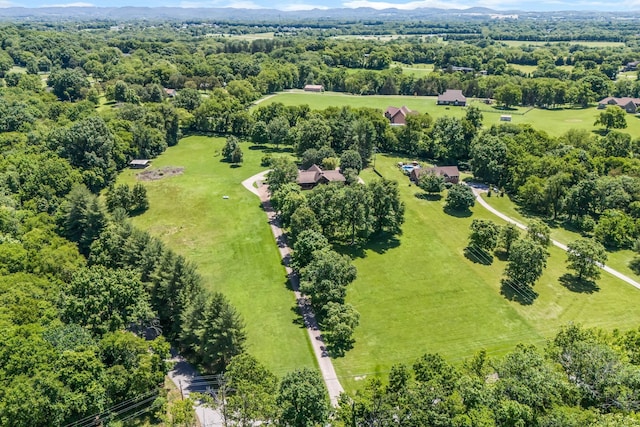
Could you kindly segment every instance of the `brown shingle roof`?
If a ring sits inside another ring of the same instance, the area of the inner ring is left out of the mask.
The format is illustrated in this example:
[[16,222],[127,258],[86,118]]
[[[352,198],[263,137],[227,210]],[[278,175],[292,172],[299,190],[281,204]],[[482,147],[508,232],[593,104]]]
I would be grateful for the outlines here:
[[439,95],[438,96],[438,101],[445,102],[453,102],[457,101],[459,102],[466,101],[466,97],[463,94],[461,90],[447,89],[443,94]]
[[441,176],[445,176],[452,177],[459,176],[459,171],[457,166],[439,166],[427,169],[427,172],[436,174]]
[[324,171],[318,166],[314,164],[306,170],[299,171],[297,177],[296,182],[301,185],[315,184],[319,183],[323,179],[329,182],[345,182],[346,180],[344,176],[340,171],[336,170],[330,170]]
[[339,171],[337,170],[329,170],[323,172],[323,176],[330,182],[345,182],[346,180],[345,176]]

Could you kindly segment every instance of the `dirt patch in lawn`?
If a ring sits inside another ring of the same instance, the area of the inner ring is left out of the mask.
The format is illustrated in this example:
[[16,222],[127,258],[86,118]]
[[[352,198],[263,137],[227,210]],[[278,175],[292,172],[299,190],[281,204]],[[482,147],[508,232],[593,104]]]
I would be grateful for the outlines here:
[[185,167],[179,167],[168,166],[158,169],[154,169],[146,170],[136,175],[137,179],[141,181],[153,181],[174,176],[181,175],[184,171]]

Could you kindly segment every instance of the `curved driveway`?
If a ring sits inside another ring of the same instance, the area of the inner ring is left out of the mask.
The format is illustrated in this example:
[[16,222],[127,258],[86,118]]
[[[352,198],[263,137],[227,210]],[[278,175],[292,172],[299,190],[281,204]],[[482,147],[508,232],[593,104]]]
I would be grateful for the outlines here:
[[303,296],[299,290],[299,280],[296,273],[289,266],[291,251],[287,244],[287,240],[269,200],[269,195],[265,181],[268,170],[244,180],[241,184],[248,190],[260,197],[264,211],[265,211],[281,257],[294,293],[310,339],[319,368],[333,406],[337,406],[339,397],[344,390],[338,379],[330,357],[328,356],[317,321],[307,298]]
[[[486,191],[483,187],[471,186],[478,202],[482,206],[492,213],[508,222],[509,222],[524,230],[528,229],[525,225],[515,220],[500,212],[488,204],[481,196],[482,193]],[[603,264],[597,264],[606,272],[622,280],[640,290],[640,283],[639,283],[631,278],[616,270]],[[553,245],[565,251],[568,250],[567,246],[555,240],[551,240]]]

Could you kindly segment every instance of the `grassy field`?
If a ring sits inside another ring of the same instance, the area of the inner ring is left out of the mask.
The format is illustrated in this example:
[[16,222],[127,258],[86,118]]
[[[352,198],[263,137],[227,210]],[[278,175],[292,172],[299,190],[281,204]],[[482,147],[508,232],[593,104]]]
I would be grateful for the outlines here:
[[411,75],[418,78],[426,76],[434,71],[434,64],[415,64],[409,65],[398,63],[394,63],[393,66],[398,66],[402,68],[404,74]]
[[[436,106],[436,97],[399,96],[364,96],[333,92],[311,93],[299,90],[279,93],[263,102],[262,105],[278,102],[288,105],[298,105],[307,104],[313,109],[324,109],[331,106],[373,107],[383,111],[389,106],[398,106],[405,105],[411,109],[423,113],[428,113],[435,118],[446,116],[464,117],[465,109],[457,107]],[[485,126],[500,123],[500,116],[504,114],[511,115],[513,124],[528,124],[553,136],[559,136],[574,128],[585,129],[591,131],[599,129],[594,123],[600,111],[595,107],[583,109],[579,108],[572,108],[549,110],[518,107],[506,111],[494,106],[487,105],[479,101],[471,100],[470,105],[477,105],[483,112]],[[624,130],[632,135],[640,135],[640,118],[633,115],[627,115],[628,128]]]
[[550,42],[542,41],[529,41],[507,40],[500,40],[499,43],[505,44],[509,46],[547,46],[547,45],[551,46],[561,44],[578,45],[595,48],[620,47],[624,47],[626,43],[622,42],[610,42],[588,41],[579,41],[571,40],[557,42],[557,41]]
[[286,105],[298,105],[307,104],[313,109],[324,109],[331,106],[351,106],[355,108],[367,107],[377,108],[384,111],[388,106],[398,106],[405,105],[411,109],[422,113],[427,112],[434,117],[438,117],[446,115],[453,115],[457,117],[463,117],[465,113],[464,109],[457,107],[436,106],[436,97],[392,96],[377,95],[367,96],[352,95],[344,93],[335,92],[313,93],[297,90],[279,93],[265,101],[259,105],[266,105],[276,102],[280,102]]
[[[501,212],[516,220],[525,224],[533,218],[521,209],[512,201],[507,197],[485,197],[483,198],[492,206]],[[624,249],[626,250],[609,251],[607,265],[636,280],[640,279],[628,266],[629,262],[634,258],[635,254],[631,249]],[[558,224],[548,221],[552,231],[551,235],[553,239],[566,244],[584,237],[581,234],[565,228]]]
[[[510,66],[524,73],[532,73],[539,67],[536,65],[529,65],[511,64],[507,64]],[[557,68],[570,72],[572,71],[574,67],[572,66],[565,65],[557,67]]]
[[262,39],[270,39],[274,38],[274,32],[266,32],[264,33],[260,33],[238,34],[225,34],[221,33],[211,34],[207,34],[207,37],[216,38],[220,37],[221,38],[230,38],[250,41]]
[[[408,185],[408,180],[393,166],[401,159],[379,155],[375,163],[384,177],[400,180],[401,196],[406,204],[406,222],[398,241],[389,243],[378,242],[357,255],[354,261],[359,276],[349,289],[347,299],[361,314],[361,321],[356,333],[356,345],[345,357],[334,361],[343,385],[351,389],[361,384],[356,378],[386,373],[394,363],[411,363],[425,352],[439,352],[451,362],[459,362],[483,348],[493,355],[503,354],[519,343],[543,344],[562,325],[574,321],[590,326],[600,326],[608,329],[637,327],[640,321],[637,307],[640,302],[640,291],[606,274],[598,282],[599,288],[571,290],[558,282],[566,272],[564,251],[551,247],[548,267],[534,289],[539,295],[532,304],[524,305],[502,296],[500,280],[506,263],[495,257],[489,266],[465,258],[464,251],[468,237],[468,227],[474,218],[491,219],[503,225],[499,219],[480,206],[475,207],[470,217],[455,217],[443,212],[444,200],[430,201],[416,197],[417,187]],[[370,170],[362,173],[365,182],[376,177]]]
[[[221,161],[220,153],[225,139],[191,135],[153,161],[153,169],[168,166],[185,167],[182,175],[145,183],[150,201],[150,209],[142,215],[133,219],[134,224],[159,237],[172,248],[197,264],[208,288],[225,293],[241,313],[247,324],[248,350],[278,375],[302,366],[314,366],[314,361],[305,330],[297,324],[297,316],[292,310],[295,305],[294,295],[286,287],[286,276],[270,229],[257,197],[242,187],[241,181],[265,169],[259,165],[263,151],[249,149],[248,144],[242,144],[244,163],[236,169]],[[134,183],[137,170],[125,170],[119,178],[119,182]]]

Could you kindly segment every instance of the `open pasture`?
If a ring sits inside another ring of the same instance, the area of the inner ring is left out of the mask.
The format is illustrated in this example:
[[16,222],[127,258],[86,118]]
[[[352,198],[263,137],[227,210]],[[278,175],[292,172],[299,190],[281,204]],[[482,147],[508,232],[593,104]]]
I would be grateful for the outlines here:
[[[376,108],[383,111],[389,106],[400,106],[404,105],[413,110],[423,113],[428,113],[435,118],[445,116],[464,117],[465,109],[461,107],[437,106],[435,97],[411,96],[391,96],[377,95],[365,96],[334,92],[314,93],[305,92],[301,90],[294,90],[280,93],[265,100],[259,105],[266,105],[272,103],[279,102],[285,105],[298,105],[307,104],[313,109],[324,109],[331,106],[350,106],[355,108],[366,107]],[[483,114],[483,125],[488,126],[501,123],[500,119],[502,115],[510,115],[512,124],[528,124],[553,136],[559,136],[574,128],[585,129],[591,131],[599,131],[599,127],[593,125],[600,111],[596,107],[547,109],[516,107],[505,110],[493,105],[484,104],[481,100],[468,99],[469,105],[474,105],[481,109]],[[630,114],[627,117],[628,128],[622,131],[635,135],[640,135],[640,118]]]
[[[534,72],[538,67],[537,65],[531,65],[511,64],[507,64],[510,66],[520,71],[520,72],[529,74]],[[563,70],[564,70],[568,72],[572,71],[574,67],[569,65],[563,65],[556,68]]]
[[[485,197],[483,198],[493,207],[513,219],[525,224],[536,217],[525,212],[519,207],[508,197]],[[619,249],[621,250],[608,251],[608,256],[607,265],[632,278],[636,281],[640,279],[628,266],[629,262],[634,258],[635,254],[632,249]],[[584,237],[580,233],[564,227],[559,223],[555,223],[549,220],[547,223],[551,229],[551,237],[555,240],[561,243],[566,244]]]
[[551,46],[560,44],[571,45],[579,45],[594,48],[608,48],[623,47],[625,46],[624,42],[591,41],[568,40],[566,41],[530,41],[508,40],[501,40],[497,43],[502,43],[508,46]]
[[[298,317],[292,310],[295,305],[294,294],[286,288],[286,276],[265,213],[261,208],[258,197],[245,189],[240,182],[265,169],[259,165],[264,151],[250,149],[248,143],[243,143],[244,161],[239,168],[221,161],[220,153],[225,139],[191,135],[153,161],[152,170],[167,167],[184,167],[184,174],[144,183],[148,191],[150,210],[132,220],[135,225],[162,239],[171,248],[196,263],[207,287],[225,294],[245,319],[248,338],[248,351],[279,375],[296,368],[315,365],[305,330],[298,325]],[[137,170],[126,170],[120,176],[117,182],[132,184],[136,181]]]
[[[429,352],[438,352],[455,364],[483,349],[496,356],[506,353],[519,343],[543,344],[560,326],[573,321],[589,326],[626,329],[637,327],[640,321],[636,308],[640,301],[640,291],[604,273],[596,288],[570,289],[558,281],[566,273],[565,252],[551,246],[547,269],[534,288],[538,296],[530,305],[512,301],[501,294],[501,278],[506,262],[497,258],[471,260],[465,256],[470,224],[474,218],[490,219],[501,225],[505,223],[479,205],[472,209],[472,215],[451,216],[443,211],[444,200],[427,200],[415,196],[422,191],[408,182],[395,165],[405,159],[378,154],[376,165],[381,174],[387,178],[399,180],[402,200],[406,203],[406,220],[399,240],[388,242],[374,242],[362,250],[352,250],[359,276],[349,289],[347,299],[361,314],[360,325],[356,331],[356,343],[353,350],[334,362],[343,383],[347,389],[358,387],[357,378],[387,373],[392,365],[398,363],[412,364],[420,355]],[[362,173],[365,182],[376,178],[375,174],[368,170]],[[514,294],[513,289],[506,288],[506,294]]]

